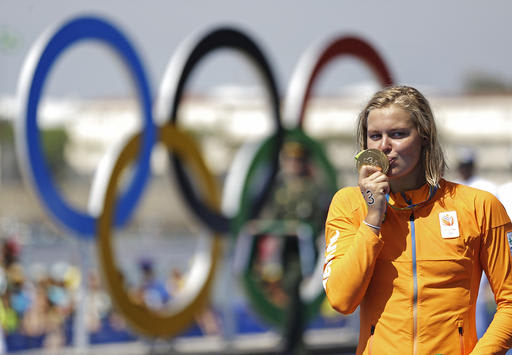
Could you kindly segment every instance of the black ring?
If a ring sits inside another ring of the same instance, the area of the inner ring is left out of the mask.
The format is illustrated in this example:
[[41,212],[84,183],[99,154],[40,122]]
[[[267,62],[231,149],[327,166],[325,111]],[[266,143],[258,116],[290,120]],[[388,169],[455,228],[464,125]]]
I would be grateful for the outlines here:
[[[269,194],[279,166],[278,160],[284,134],[284,130],[281,121],[279,97],[276,83],[271,68],[264,55],[255,42],[245,34],[237,30],[229,28],[220,28],[209,33],[200,40],[190,52],[179,77],[168,115],[166,119],[176,124],[178,120],[177,112],[185,87],[186,82],[194,68],[206,55],[215,50],[225,48],[238,50],[248,57],[256,67],[263,78],[271,99],[272,114],[276,127],[275,135],[277,144],[273,147],[274,153],[269,172],[264,178],[259,192],[255,194],[256,200],[252,203],[251,216],[256,216],[262,209]],[[228,217],[221,213],[215,211],[208,207],[197,194],[187,176],[183,166],[178,157],[169,152],[169,158],[175,170],[178,182],[181,188],[180,190],[193,212],[214,231],[226,233],[231,231],[233,217]]]

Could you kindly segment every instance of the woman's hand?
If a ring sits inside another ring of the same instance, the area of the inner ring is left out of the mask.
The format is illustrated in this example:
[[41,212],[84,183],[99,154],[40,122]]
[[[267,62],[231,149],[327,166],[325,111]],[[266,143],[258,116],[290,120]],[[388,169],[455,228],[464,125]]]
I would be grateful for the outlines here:
[[368,213],[365,219],[366,222],[375,226],[380,226],[384,217],[386,209],[386,194],[389,194],[390,189],[388,176],[381,172],[380,168],[368,165],[363,165],[360,169],[358,183],[359,187],[368,207]]

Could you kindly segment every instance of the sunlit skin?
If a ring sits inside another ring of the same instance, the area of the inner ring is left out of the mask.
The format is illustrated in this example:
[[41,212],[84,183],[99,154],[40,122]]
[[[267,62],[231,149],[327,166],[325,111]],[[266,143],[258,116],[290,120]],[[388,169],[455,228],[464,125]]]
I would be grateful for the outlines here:
[[424,170],[421,163],[422,139],[419,135],[414,123],[408,113],[397,106],[392,105],[387,107],[371,110],[367,119],[367,148],[373,148],[378,149],[385,153],[389,160],[390,167],[386,176],[375,167],[365,166],[360,170],[358,183],[363,195],[369,196],[368,191],[371,192],[372,200],[368,200],[368,214],[365,220],[372,225],[380,226],[386,207],[385,195],[390,192],[399,192],[418,188],[425,183]]

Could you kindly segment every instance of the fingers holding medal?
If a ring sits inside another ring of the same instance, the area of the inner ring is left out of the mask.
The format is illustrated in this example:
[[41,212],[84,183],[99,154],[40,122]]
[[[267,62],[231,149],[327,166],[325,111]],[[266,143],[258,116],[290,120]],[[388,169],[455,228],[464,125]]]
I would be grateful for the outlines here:
[[360,188],[362,194],[368,206],[372,206],[381,201],[389,191],[389,181],[387,176],[380,171],[377,167],[365,165],[361,167],[358,184]]

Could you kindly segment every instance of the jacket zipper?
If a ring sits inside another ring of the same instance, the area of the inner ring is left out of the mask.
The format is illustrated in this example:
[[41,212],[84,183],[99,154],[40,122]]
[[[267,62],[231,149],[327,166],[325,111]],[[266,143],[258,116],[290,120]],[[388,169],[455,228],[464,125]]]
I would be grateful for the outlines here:
[[461,355],[465,355],[464,337],[463,336],[463,329],[462,325],[459,325],[458,330],[459,336],[459,340]]
[[412,262],[413,284],[413,319],[413,354],[417,354],[417,308],[418,294],[417,271],[416,249],[415,226],[414,222],[415,218],[413,210],[410,216],[411,235],[412,257]]
[[375,325],[371,325],[370,333],[370,337],[368,343],[368,355],[371,355],[372,353],[372,346],[374,333],[375,329]]

